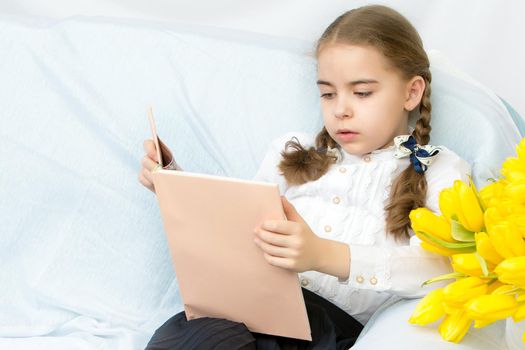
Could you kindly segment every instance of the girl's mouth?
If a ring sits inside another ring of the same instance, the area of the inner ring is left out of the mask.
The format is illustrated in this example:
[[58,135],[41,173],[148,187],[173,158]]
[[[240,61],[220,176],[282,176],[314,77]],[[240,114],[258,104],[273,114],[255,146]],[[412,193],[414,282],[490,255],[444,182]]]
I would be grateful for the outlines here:
[[359,135],[359,133],[351,131],[343,130],[342,131],[338,131],[337,134],[336,134],[339,139],[346,142],[346,141],[350,141],[352,140]]

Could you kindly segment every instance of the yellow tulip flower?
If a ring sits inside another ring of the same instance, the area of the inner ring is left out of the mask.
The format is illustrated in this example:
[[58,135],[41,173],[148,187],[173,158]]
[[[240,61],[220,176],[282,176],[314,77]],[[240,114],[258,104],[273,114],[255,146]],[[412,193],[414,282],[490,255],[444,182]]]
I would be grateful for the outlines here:
[[515,256],[520,256],[525,255],[525,242],[521,234],[515,224],[510,221],[505,222],[506,229],[505,234],[505,238],[507,243],[510,247]]
[[483,272],[479,261],[477,257],[476,258],[476,253],[467,253],[465,254],[456,254],[452,256],[452,260],[451,262],[452,266],[455,271],[464,273],[471,276],[482,276]]
[[493,206],[488,208],[487,209],[484,213],[484,218],[485,226],[488,232],[492,231],[493,226],[504,219],[504,217],[501,212],[497,206]]
[[496,280],[489,284],[488,283],[488,287],[487,294],[497,294],[493,292],[503,286],[507,286],[507,284],[505,284],[498,280]]
[[451,308],[458,309],[462,308],[467,301],[478,296],[486,294],[488,290],[488,287],[485,281],[477,277],[472,276],[461,279],[449,284],[443,288],[443,298],[445,305]]
[[525,255],[525,242],[522,237],[515,224],[506,220],[503,220],[493,225],[489,231],[489,235],[491,243],[497,253],[505,258],[510,258],[516,256]]
[[474,328],[482,328],[491,324],[496,321],[480,320],[474,320]]
[[460,342],[466,334],[472,323],[472,320],[467,316],[466,312],[462,310],[454,314],[446,316],[443,322],[439,325],[438,329],[441,335],[445,340],[456,343]]
[[525,162],[525,136],[518,144],[516,147],[517,154],[518,158],[519,159],[523,162]]
[[523,179],[513,182],[509,183],[503,190],[503,194],[507,197],[519,203],[525,203],[525,176]]
[[498,275],[498,279],[502,282],[518,286],[524,288],[525,286],[525,256],[521,256],[517,257],[514,257],[503,260],[493,271]]
[[468,230],[474,232],[478,232],[482,229],[484,224],[483,219],[483,212],[480,206],[477,198],[472,187],[469,186],[460,180],[455,180],[453,187],[459,198],[459,202],[456,208],[456,214],[463,227]]
[[414,231],[422,231],[433,236],[445,241],[450,242],[456,241],[451,237],[451,232],[450,223],[442,216],[438,216],[428,209],[428,208],[423,207],[410,211],[409,217],[411,222],[411,226]]
[[517,204],[515,203],[511,205],[508,207],[509,211],[509,215],[514,216],[525,216],[525,204]]
[[518,158],[507,158],[503,164],[500,172],[507,180],[512,182],[516,181],[525,180],[525,160]]
[[511,294],[514,292],[516,292],[517,287],[507,284],[501,284],[499,287],[494,289],[490,294]]
[[523,305],[519,305],[516,311],[512,316],[514,321],[517,322],[519,322],[525,319],[525,304],[521,304]]
[[522,203],[518,200],[507,197],[503,197],[493,201],[493,204],[491,208],[496,208],[500,214],[502,219],[508,219],[508,216],[515,215],[524,215],[525,207],[525,203]]
[[502,164],[501,174],[509,181],[513,182],[523,180],[525,179],[525,163],[515,158],[509,158]]
[[409,320],[411,324],[425,325],[436,321],[445,315],[443,304],[443,288],[439,288],[432,291],[425,296],[417,305],[414,311]]
[[523,289],[519,289],[516,294],[517,298],[516,297],[517,302],[519,302],[520,303],[525,301],[525,290]]
[[438,216],[428,209],[426,208],[418,208],[411,211],[409,215],[411,222],[411,226],[416,236],[420,238],[422,242],[421,245],[424,249],[443,256],[450,256],[454,254],[466,253],[475,251],[475,242],[459,242],[452,238],[450,224],[443,216]]
[[521,214],[512,214],[506,217],[506,219],[513,223],[521,236],[525,239],[525,213]]
[[513,181],[517,181],[521,179],[525,179],[525,137],[516,147],[517,154],[517,158],[507,158],[505,162],[502,165],[501,174],[505,176],[508,180]]
[[446,188],[442,190],[439,194],[439,207],[442,214],[448,222],[454,216],[456,215],[456,204],[458,201],[457,194],[452,187],[450,188]]
[[496,265],[500,263],[503,259],[497,252],[494,248],[491,242],[489,237],[486,232],[479,232],[475,234],[476,248],[478,253],[488,262]]
[[497,294],[489,294],[476,297],[469,301],[465,305],[465,310],[469,318],[481,321],[477,328],[485,326],[498,320],[504,319],[512,315],[516,312],[518,305],[513,295]]
[[479,192],[480,196],[485,204],[489,207],[493,206],[495,201],[496,201],[502,196],[503,190],[505,186],[505,182],[503,180],[499,180],[482,188]]
[[506,259],[516,256],[512,248],[508,239],[512,238],[516,235],[508,234],[507,235],[508,227],[502,220],[500,223],[501,224],[493,225],[489,232],[490,242],[496,251],[500,255]]
[[446,314],[448,315],[452,315],[457,313],[463,311],[463,309],[462,307],[458,307],[452,306],[444,302],[443,303],[444,309]]

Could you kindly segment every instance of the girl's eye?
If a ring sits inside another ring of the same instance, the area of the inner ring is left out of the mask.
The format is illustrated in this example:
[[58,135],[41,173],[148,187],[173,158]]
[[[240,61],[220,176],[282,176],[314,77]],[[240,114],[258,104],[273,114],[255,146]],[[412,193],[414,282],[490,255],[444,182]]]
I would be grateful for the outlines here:
[[334,93],[323,93],[325,94],[321,94],[321,98],[325,98],[329,99],[333,97]]
[[366,97],[371,95],[373,93],[371,92],[355,92],[355,96],[356,95],[360,97]]

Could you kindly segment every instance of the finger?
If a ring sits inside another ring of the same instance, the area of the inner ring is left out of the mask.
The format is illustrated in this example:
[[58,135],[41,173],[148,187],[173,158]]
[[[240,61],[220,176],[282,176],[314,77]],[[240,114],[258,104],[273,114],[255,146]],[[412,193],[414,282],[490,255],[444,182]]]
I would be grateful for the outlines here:
[[144,149],[146,153],[147,156],[156,162],[158,162],[156,147],[154,142],[152,139],[148,139],[144,141]]
[[281,247],[266,243],[258,237],[254,237],[254,242],[265,252],[273,256],[282,257],[291,257],[293,253],[291,252],[289,248]]
[[153,184],[148,181],[144,176],[142,172],[139,173],[139,178],[138,178],[140,183],[151,191],[155,193],[156,193]]
[[153,179],[151,171],[145,168],[142,168],[142,174],[143,176],[149,184],[153,184]]
[[156,147],[153,139],[145,139],[143,143],[144,149],[146,152],[150,151],[155,150]]
[[158,163],[147,156],[144,156],[141,161],[142,167],[151,172],[155,167]]
[[265,230],[273,232],[287,235],[291,234],[293,229],[296,224],[295,222],[291,222],[286,220],[267,220],[262,223],[261,228]]
[[263,241],[272,245],[282,247],[289,247],[288,239],[289,235],[284,235],[280,233],[276,233],[262,229],[258,229],[256,232],[256,237],[258,237]]
[[267,261],[269,263],[274,266],[283,268],[287,269],[291,269],[292,267],[292,263],[290,259],[281,257],[276,257],[266,253],[264,253],[264,257]]

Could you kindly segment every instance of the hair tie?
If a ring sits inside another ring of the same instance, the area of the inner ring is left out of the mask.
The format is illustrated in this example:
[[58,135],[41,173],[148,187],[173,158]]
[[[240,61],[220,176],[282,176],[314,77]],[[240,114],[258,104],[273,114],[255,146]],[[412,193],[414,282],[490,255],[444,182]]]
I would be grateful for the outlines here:
[[321,147],[316,149],[317,152],[320,153],[324,153],[333,157],[336,158],[336,161],[340,161],[342,159],[341,152],[337,146],[336,147],[332,147],[328,146],[326,147]]
[[417,144],[415,138],[411,135],[399,135],[394,138],[395,148],[394,156],[397,158],[402,158],[410,156],[410,160],[413,165],[416,172],[419,173],[424,173],[428,167],[434,160],[436,156],[442,148],[438,146],[425,145],[423,146]]

